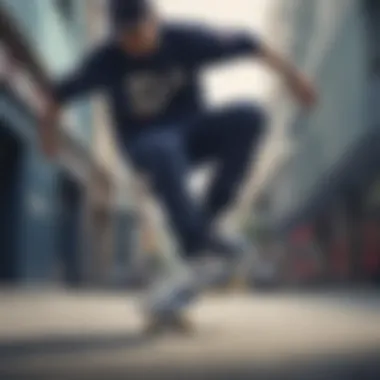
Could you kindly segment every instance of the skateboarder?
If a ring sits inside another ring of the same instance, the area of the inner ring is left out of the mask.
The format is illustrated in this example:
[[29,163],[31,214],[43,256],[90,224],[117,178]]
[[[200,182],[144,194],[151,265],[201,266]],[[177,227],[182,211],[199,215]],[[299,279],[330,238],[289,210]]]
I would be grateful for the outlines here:
[[[208,109],[203,97],[201,75],[203,68],[223,62],[245,57],[260,60],[279,74],[286,83],[291,93],[303,106],[310,107],[315,103],[316,97],[313,86],[295,67],[276,53],[255,35],[239,31],[216,31],[200,24],[175,24],[162,20],[152,3],[147,0],[111,0],[109,15],[113,29],[112,37],[101,46],[96,48],[73,73],[56,85],[54,95],[41,123],[41,138],[46,155],[53,156],[57,149],[57,122],[62,106],[74,99],[100,91],[107,95],[114,124],[117,141],[123,154],[131,162],[138,173],[142,173],[148,178],[151,189],[164,208],[184,254],[189,258],[200,257],[205,251],[233,256],[234,250],[231,245],[221,239],[213,229],[214,221],[223,209],[233,200],[246,173],[252,152],[257,150],[265,132],[266,117],[264,109],[255,104],[231,104],[221,109]],[[206,162],[214,162],[217,168],[215,177],[203,203],[193,199],[186,184],[189,170]]]

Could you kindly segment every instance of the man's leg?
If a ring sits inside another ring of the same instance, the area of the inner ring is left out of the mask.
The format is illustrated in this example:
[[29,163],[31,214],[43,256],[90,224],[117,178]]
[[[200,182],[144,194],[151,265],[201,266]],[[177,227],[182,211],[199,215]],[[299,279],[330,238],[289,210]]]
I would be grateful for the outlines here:
[[[206,231],[205,224],[198,205],[191,197],[187,184],[187,153],[180,133],[173,131],[149,133],[129,146],[129,154],[137,169],[147,176],[150,186],[167,213],[177,238],[187,257],[193,257],[203,251],[206,245]],[[157,278],[146,301],[146,311],[151,314],[163,315],[167,313],[177,312],[193,302],[205,285],[194,271],[194,266],[188,266],[179,256],[169,258],[165,254],[163,271],[159,271]]]
[[218,165],[216,175],[206,195],[204,205],[204,213],[210,228],[208,245],[210,252],[227,260],[228,265],[221,281],[225,284],[235,279],[240,286],[247,281],[250,275],[255,249],[250,244],[246,244],[243,240],[229,239],[222,236],[213,228],[213,222],[217,217],[234,199],[246,174],[251,162],[250,158],[257,152],[259,145],[263,138],[266,118],[264,112],[258,106],[240,105],[234,105],[219,111],[208,113],[194,120],[188,131],[187,138],[189,156],[194,162],[213,161]]
[[188,165],[187,153],[183,141],[181,134],[172,130],[152,132],[141,137],[129,147],[129,152],[133,162],[139,171],[141,171],[147,178],[150,186],[167,213],[169,220],[183,250],[190,254],[195,251],[202,250],[205,238],[206,231],[203,216],[200,212],[200,207],[192,197],[187,185]]
[[196,119],[188,130],[187,140],[189,156],[196,162],[207,160],[214,160],[218,167],[215,179],[211,185],[205,199],[204,209],[209,221],[212,222],[233,200],[243,180],[251,162],[250,158],[255,154],[264,134],[266,118],[264,112],[259,106],[242,104],[231,106],[222,110],[208,113]]

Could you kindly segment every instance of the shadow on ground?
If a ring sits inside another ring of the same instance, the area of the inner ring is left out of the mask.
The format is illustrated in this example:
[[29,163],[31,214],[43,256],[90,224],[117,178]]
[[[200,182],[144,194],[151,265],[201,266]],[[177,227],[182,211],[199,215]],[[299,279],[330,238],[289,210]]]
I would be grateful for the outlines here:
[[49,362],[50,355],[80,354],[92,354],[98,352],[107,356],[116,354],[120,350],[125,351],[126,359],[130,350],[152,343],[153,339],[135,334],[115,335],[106,334],[94,336],[52,336],[36,340],[25,340],[17,342],[0,342],[0,380],[100,380],[143,379],[186,380],[209,379],[232,380],[246,379],[253,380],[371,380],[380,379],[380,350],[376,349],[359,354],[345,353],[312,357],[307,360],[290,360],[274,364],[263,364],[253,358],[251,362],[228,364],[215,362],[203,368],[194,362],[155,364],[148,366],[135,365],[129,362],[122,368],[114,367],[81,370],[68,367],[59,371],[39,369],[28,372],[20,364],[19,368],[7,369],[7,361],[16,362],[39,357]]
[[268,368],[263,368],[257,363],[248,364],[239,366],[226,368],[222,365],[208,368],[200,368],[196,366],[184,366],[176,369],[163,367],[139,368],[131,368],[117,369],[109,368],[102,371],[73,371],[69,369],[61,372],[45,371],[29,373],[22,372],[18,373],[0,370],[0,378],[6,380],[124,380],[128,379],[135,380],[141,379],[152,380],[204,380],[208,379],[229,380],[318,380],[378,380],[380,376],[379,356],[370,355],[359,358],[341,358],[328,361],[316,361],[312,363],[296,363]]
[[155,338],[140,334],[135,333],[123,334],[118,334],[110,335],[109,333],[102,335],[65,335],[47,336],[42,338],[25,340],[11,341],[0,341],[0,363],[7,360],[14,359],[22,359],[34,356],[38,356],[64,354],[79,354],[98,351],[105,351],[135,349],[144,345],[152,342]]

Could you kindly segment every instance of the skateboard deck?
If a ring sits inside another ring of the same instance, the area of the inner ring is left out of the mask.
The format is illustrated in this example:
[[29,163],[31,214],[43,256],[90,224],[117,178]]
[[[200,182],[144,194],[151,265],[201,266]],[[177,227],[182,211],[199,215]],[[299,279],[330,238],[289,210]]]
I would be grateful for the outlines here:
[[178,333],[182,335],[186,335],[191,334],[194,330],[194,325],[190,319],[187,313],[183,311],[173,311],[168,313],[158,314],[154,314],[146,315],[146,323],[144,327],[144,334],[149,336],[153,336],[162,334],[167,333]]

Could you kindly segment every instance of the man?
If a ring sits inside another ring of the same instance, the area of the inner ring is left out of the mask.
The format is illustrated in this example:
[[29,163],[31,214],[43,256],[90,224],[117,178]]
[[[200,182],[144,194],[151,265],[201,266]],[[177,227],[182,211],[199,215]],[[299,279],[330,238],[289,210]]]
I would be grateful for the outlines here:
[[[199,257],[206,251],[228,255],[234,254],[234,250],[212,230],[213,222],[223,209],[232,201],[247,170],[252,151],[256,151],[265,131],[265,112],[257,105],[237,104],[221,109],[210,110],[205,107],[201,89],[200,76],[202,69],[210,65],[241,57],[258,58],[279,73],[287,83],[290,91],[302,105],[309,107],[315,103],[314,87],[289,63],[280,57],[256,37],[243,32],[218,33],[200,25],[174,25],[161,20],[149,0],[111,0],[110,5],[111,22],[114,27],[113,38],[89,55],[81,67],[66,79],[57,85],[54,99],[49,106],[41,125],[41,136],[45,152],[51,156],[56,152],[57,122],[61,106],[70,100],[97,91],[103,91],[108,97],[116,131],[116,136],[122,151],[130,160],[137,172],[146,174],[153,192],[164,207],[184,253],[189,257]],[[186,184],[189,169],[199,164],[212,161],[217,164],[216,176],[202,204],[193,199]]]

